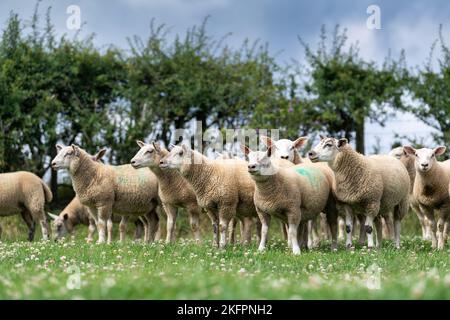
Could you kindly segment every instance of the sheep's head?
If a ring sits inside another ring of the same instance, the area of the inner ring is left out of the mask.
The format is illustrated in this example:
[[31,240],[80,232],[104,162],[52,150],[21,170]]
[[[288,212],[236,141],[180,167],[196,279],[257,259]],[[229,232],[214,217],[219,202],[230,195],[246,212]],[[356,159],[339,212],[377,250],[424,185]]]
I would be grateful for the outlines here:
[[436,157],[445,153],[446,147],[444,146],[439,146],[433,149],[425,148],[417,149],[417,150],[410,146],[403,146],[404,150],[406,154],[411,155],[415,157],[415,165],[416,169],[420,172],[426,172],[430,171],[433,166],[436,162]]
[[267,147],[274,146],[274,153],[275,157],[287,160],[293,162],[295,157],[295,152],[303,146],[307,141],[309,137],[300,137],[294,141],[287,139],[282,139],[275,141],[270,138],[265,136],[261,136],[260,139]]
[[60,144],[56,145],[57,150],[57,154],[53,160],[52,159],[51,165],[54,170],[67,169],[68,169],[75,163],[79,161],[80,150],[78,146],[73,145],[69,146],[64,146]]
[[320,136],[321,140],[312,150],[308,152],[309,159],[313,162],[329,162],[329,163],[333,162],[336,157],[340,151],[342,147],[347,146],[348,142],[346,138],[337,139],[329,137]]
[[51,222],[52,226],[54,238],[56,240],[60,239],[72,232],[73,228],[73,226],[69,219],[69,217],[67,213],[62,213],[58,216],[50,213],[48,213],[50,217],[53,221]]
[[173,146],[169,153],[160,160],[159,166],[164,169],[168,168],[173,169],[180,169],[183,164],[187,164],[191,163],[192,154],[193,152],[191,148],[187,145],[184,144],[180,146],[178,145]]
[[390,156],[397,158],[398,160],[402,160],[404,158],[410,156],[405,152],[403,147],[397,147],[393,149],[387,154]]
[[147,144],[139,140],[138,139],[137,143],[140,149],[137,153],[131,160],[131,165],[136,169],[146,167],[155,167],[159,165],[161,148],[157,142],[153,142],[152,144]]
[[264,176],[273,175],[275,172],[275,168],[272,164],[271,159],[274,155],[273,152],[274,146],[269,147],[266,151],[253,151],[245,145],[241,146],[242,151],[245,155],[248,161],[248,172],[253,176]]

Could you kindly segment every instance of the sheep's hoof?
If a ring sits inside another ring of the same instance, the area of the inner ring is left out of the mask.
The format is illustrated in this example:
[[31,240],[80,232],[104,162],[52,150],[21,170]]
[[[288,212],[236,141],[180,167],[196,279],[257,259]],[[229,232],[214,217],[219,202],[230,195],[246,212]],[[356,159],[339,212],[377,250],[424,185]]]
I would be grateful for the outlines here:
[[258,251],[262,253],[263,252],[265,251],[265,247],[258,247]]
[[346,247],[347,250],[350,251],[354,251],[355,249],[355,247],[351,244],[347,244]]

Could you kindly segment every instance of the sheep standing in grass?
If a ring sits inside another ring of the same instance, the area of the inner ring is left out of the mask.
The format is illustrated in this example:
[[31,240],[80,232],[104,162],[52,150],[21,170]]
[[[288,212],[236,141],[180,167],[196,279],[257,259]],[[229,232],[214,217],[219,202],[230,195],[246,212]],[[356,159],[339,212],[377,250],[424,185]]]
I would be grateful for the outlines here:
[[[104,243],[107,230],[107,242],[111,244],[113,226],[112,213],[123,216],[120,226],[120,240],[123,241],[126,233],[126,225],[128,216],[143,217],[145,237],[147,242],[153,239],[160,221],[155,209],[158,203],[158,184],[156,176],[147,168],[137,170],[129,165],[115,166],[107,165],[94,161],[90,155],[76,145],[68,146],[57,145],[58,153],[51,163],[54,170],[64,169],[68,170],[72,180],[73,187],[81,203],[89,208],[91,215],[96,217],[99,236],[98,243]],[[107,152],[103,148],[102,153]]]
[[[414,201],[417,201],[420,209],[426,217],[429,223],[431,230],[432,248],[444,249],[445,241],[445,225],[450,217],[450,197],[449,193],[450,173],[450,160],[440,162],[435,158],[445,153],[446,147],[440,146],[433,149],[423,148],[417,150],[409,146],[405,146],[404,149],[407,154],[414,157],[416,173],[413,192]],[[438,217],[437,225],[434,214],[436,210]]]
[[257,212],[262,224],[261,241],[258,249],[262,252],[265,248],[271,216],[280,218],[288,227],[288,243],[292,248],[294,254],[299,254],[301,247],[305,245],[305,230],[307,226],[307,221],[314,219],[325,209],[332,192],[330,183],[325,174],[319,169],[319,165],[313,164],[303,164],[293,167],[279,167],[272,159],[273,145],[266,152],[258,151],[252,151],[244,145],[243,150],[248,157],[248,171],[255,182],[254,200]]
[[167,231],[166,244],[175,241],[175,234],[174,234],[178,208],[182,208],[186,209],[188,214],[192,231],[197,242],[201,241],[199,225],[199,219],[202,209],[198,206],[196,196],[190,184],[181,176],[179,172],[173,169],[162,170],[159,166],[162,157],[166,156],[169,152],[157,143],[147,144],[141,141],[136,141],[140,149],[131,161],[131,165],[136,169],[149,167],[156,176],[158,180],[158,193],[167,216]]
[[[51,218],[54,231],[53,233],[55,240],[61,239],[67,235],[72,233],[75,227],[80,224],[88,226],[88,234],[87,241],[89,242],[93,241],[94,233],[96,229],[96,223],[95,218],[90,215],[88,208],[82,204],[76,195],[67,206],[63,209],[59,215],[48,213]],[[139,219],[135,219],[135,224],[136,228],[135,235],[135,239],[141,238],[143,225]],[[121,222],[121,217],[113,215],[112,221],[116,223]]]
[[[28,239],[30,241],[34,240],[35,226],[35,222],[39,221],[41,227],[43,239],[48,241],[49,235],[49,230],[44,208],[45,204],[52,200],[52,194],[50,190],[43,180],[31,172],[20,171],[18,172],[6,173],[0,174],[0,216],[5,216],[14,215],[20,213],[29,228]],[[0,228],[0,236],[1,234],[1,226]]]
[[415,157],[405,152],[404,147],[399,147],[392,149],[388,154],[400,160],[405,166],[408,172],[410,179],[410,205],[413,210],[416,214],[420,223],[422,231],[422,238],[425,240],[431,240],[431,231],[426,217],[421,211],[418,203],[414,199],[413,195],[413,191],[416,173],[415,164]]
[[[196,195],[198,203],[206,211],[212,222],[214,234],[214,241],[220,248],[224,248],[227,243],[227,232],[230,221],[235,217],[244,220],[244,225],[251,222],[252,218],[257,216],[253,200],[253,195],[255,186],[247,171],[247,162],[237,159],[210,159],[186,145],[174,146],[170,152],[160,160],[160,167],[164,169],[177,169],[181,174],[191,185]],[[250,241],[251,235],[247,227],[244,236],[246,243]]]
[[373,223],[375,222],[377,233],[377,246],[381,246],[382,238],[380,216],[387,216],[394,212],[395,247],[400,248],[400,228],[401,219],[407,214],[409,205],[409,175],[404,165],[398,160],[390,156],[378,155],[367,157],[358,153],[351,148],[346,139],[323,138],[315,148],[309,152],[309,156],[312,161],[326,161],[335,174],[336,183],[335,194],[337,199],[341,204],[345,214],[347,238],[346,243],[349,248],[352,244],[351,237],[353,218],[353,214],[361,214],[365,216],[364,230],[367,236],[369,249],[374,247],[373,234]]

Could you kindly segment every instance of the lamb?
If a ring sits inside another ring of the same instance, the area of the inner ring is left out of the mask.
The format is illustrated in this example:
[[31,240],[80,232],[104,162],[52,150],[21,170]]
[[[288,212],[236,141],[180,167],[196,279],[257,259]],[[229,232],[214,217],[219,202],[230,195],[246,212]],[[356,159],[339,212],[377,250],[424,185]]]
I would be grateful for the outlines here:
[[154,173],[158,180],[158,194],[167,215],[167,230],[166,243],[172,243],[175,239],[174,233],[177,214],[177,209],[182,208],[186,209],[188,214],[192,231],[197,242],[201,241],[199,226],[199,218],[201,211],[196,198],[194,191],[188,182],[182,177],[178,171],[172,169],[162,170],[159,166],[161,159],[169,153],[166,149],[161,147],[158,143],[146,144],[141,141],[136,141],[140,149],[137,153],[131,160],[131,165],[136,169],[147,167]]
[[[147,168],[136,170],[131,165],[111,166],[94,161],[84,150],[75,145],[64,146],[57,144],[58,153],[51,163],[54,170],[68,169],[74,189],[81,203],[89,208],[91,215],[97,218],[97,226],[99,235],[98,243],[104,243],[107,230],[107,243],[111,243],[113,226],[112,219],[112,213],[123,216],[120,226],[120,241],[124,241],[127,219],[130,215],[136,217],[142,216],[144,221],[145,242],[152,241],[159,223],[159,218],[155,210],[159,202],[158,193],[158,184],[156,176]],[[102,149],[99,153],[105,153],[106,149]]]
[[[88,227],[88,234],[87,241],[89,242],[93,241],[93,236],[96,229],[96,223],[95,218],[91,216],[87,207],[81,204],[80,200],[75,196],[67,206],[63,209],[59,215],[48,213],[48,214],[53,221],[52,223],[54,231],[53,234],[55,240],[61,239],[67,235],[72,233],[75,227],[80,224],[87,225]],[[135,239],[139,239],[142,235],[143,223],[138,219],[134,221],[136,228],[135,235]],[[121,217],[113,215],[112,220],[117,223],[121,221]]]
[[[257,217],[256,210],[253,201],[253,195],[255,186],[247,171],[247,162],[237,159],[210,159],[198,152],[183,144],[182,146],[174,146],[170,152],[160,160],[160,167],[164,169],[177,169],[181,174],[191,185],[196,195],[198,203],[206,211],[212,222],[214,234],[214,242],[220,248],[224,248],[227,243],[227,230],[231,219],[235,217],[245,220],[244,225],[250,223],[253,217]],[[247,227],[244,235],[246,244],[250,241],[250,233]]]
[[340,206],[345,211],[346,229],[347,237],[346,242],[347,248],[352,246],[351,236],[353,220],[353,213],[365,215],[364,229],[368,240],[368,248],[374,248],[373,233],[373,223],[375,222],[377,233],[377,247],[381,247],[382,243],[381,223],[380,218],[394,212],[394,221],[395,243],[396,248],[400,248],[400,227],[401,219],[407,214],[409,205],[409,176],[405,167],[398,159],[385,155],[363,156],[352,149],[349,145],[347,139],[322,138],[318,145],[307,154],[313,162],[320,161],[326,161],[335,174],[336,184],[335,194]]
[[413,192],[414,183],[416,174],[415,163],[415,158],[407,153],[405,151],[403,147],[399,147],[392,149],[389,153],[389,155],[394,157],[400,160],[405,166],[408,172],[410,179],[410,205],[413,210],[416,214],[419,220],[421,226],[422,232],[422,237],[425,241],[431,239],[431,231],[429,227],[429,224],[425,215],[421,211],[418,202],[414,201]]
[[[441,162],[436,159],[437,156],[444,154],[446,147],[440,146],[433,149],[423,148],[417,150],[409,146],[404,146],[404,151],[415,159],[415,166],[416,174],[413,191],[413,195],[414,199],[419,205],[420,210],[424,213],[429,223],[431,230],[432,248],[443,249],[445,244],[445,225],[448,221],[450,217],[450,197],[449,193],[450,173],[450,160]],[[438,219],[437,226],[434,214],[436,210],[438,214]]]
[[[44,209],[45,203],[51,202],[53,196],[51,191],[42,179],[30,172],[22,171],[0,174],[0,216],[5,216],[14,215],[20,213],[28,228],[28,240],[33,241],[34,237],[36,221],[39,221],[41,227],[43,240],[49,240],[49,229]],[[1,234],[1,226],[0,228],[0,236]]]
[[262,223],[261,241],[258,250],[264,252],[266,244],[269,225],[272,216],[280,218],[288,227],[288,243],[292,248],[293,254],[300,254],[300,247],[305,245],[306,225],[307,221],[314,219],[326,208],[332,192],[330,181],[317,164],[302,164],[298,166],[285,168],[277,165],[272,159],[274,146],[270,146],[266,152],[258,151],[252,151],[247,147],[243,145],[243,151],[248,157],[248,171],[255,183],[254,201],[258,215]]
[[301,157],[298,151],[302,146],[304,146],[308,139],[308,137],[300,137],[293,141],[286,139],[282,139],[275,141],[270,138],[266,136],[260,136],[261,141],[268,147],[273,146],[275,147],[274,151],[275,157],[289,161],[295,164],[305,163],[310,163],[309,159],[305,159]]

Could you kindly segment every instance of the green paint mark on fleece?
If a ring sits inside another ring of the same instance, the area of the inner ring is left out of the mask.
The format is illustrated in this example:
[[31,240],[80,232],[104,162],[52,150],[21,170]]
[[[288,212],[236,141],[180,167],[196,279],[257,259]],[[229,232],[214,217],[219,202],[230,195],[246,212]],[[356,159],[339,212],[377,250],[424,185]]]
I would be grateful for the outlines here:
[[324,177],[323,173],[318,169],[314,168],[304,167],[298,167],[293,169],[299,174],[306,177],[308,180],[310,184],[314,189],[318,189],[322,180]]

